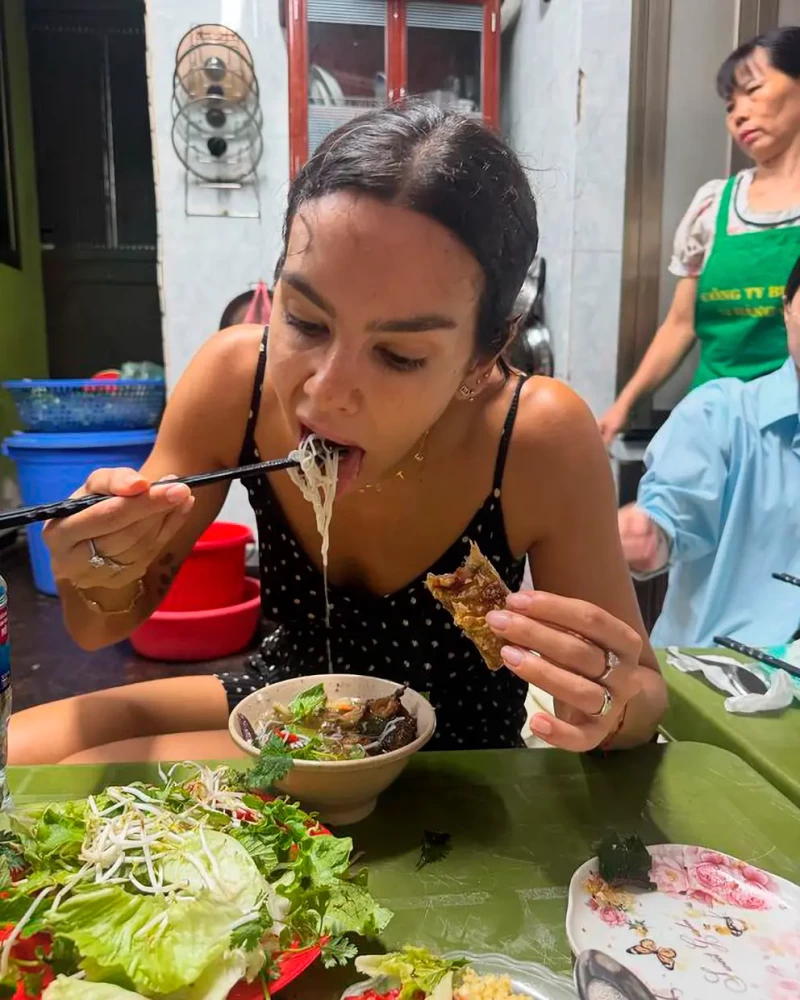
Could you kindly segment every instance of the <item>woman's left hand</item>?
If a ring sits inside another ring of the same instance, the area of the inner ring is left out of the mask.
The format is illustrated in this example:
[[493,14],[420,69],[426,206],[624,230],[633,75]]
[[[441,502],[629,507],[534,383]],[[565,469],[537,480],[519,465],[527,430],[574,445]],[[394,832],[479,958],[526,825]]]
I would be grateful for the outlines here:
[[[642,640],[638,632],[599,607],[583,601],[537,591],[524,591],[507,597],[507,611],[491,612],[486,619],[494,632],[509,643],[501,651],[507,668],[525,681],[551,694],[555,701],[556,718],[544,712],[535,714],[529,722],[532,732],[554,746],[577,752],[583,752],[596,748],[618,729],[626,705],[640,690],[638,671]],[[612,703],[607,707],[606,690]],[[604,705],[609,709],[601,715]]]

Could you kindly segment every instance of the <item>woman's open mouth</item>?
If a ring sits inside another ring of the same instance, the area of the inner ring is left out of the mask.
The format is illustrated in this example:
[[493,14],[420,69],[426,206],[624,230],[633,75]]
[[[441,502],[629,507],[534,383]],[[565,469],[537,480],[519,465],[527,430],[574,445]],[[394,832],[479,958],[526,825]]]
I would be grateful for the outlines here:
[[320,433],[307,425],[301,424],[300,429],[300,443],[313,434],[333,450],[338,451],[339,455],[337,486],[337,497],[353,489],[360,474],[365,454],[364,449],[351,442],[344,442]]

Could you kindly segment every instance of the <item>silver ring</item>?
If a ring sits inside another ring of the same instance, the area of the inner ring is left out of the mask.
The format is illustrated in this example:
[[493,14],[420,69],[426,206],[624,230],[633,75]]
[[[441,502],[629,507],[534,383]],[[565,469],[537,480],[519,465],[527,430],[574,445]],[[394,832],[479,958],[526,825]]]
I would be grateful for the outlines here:
[[92,568],[99,569],[106,568],[110,569],[114,572],[119,572],[127,567],[112,558],[104,556],[99,552],[94,541],[90,538],[88,542],[90,553],[89,563]]
[[600,718],[604,717],[610,713],[613,707],[613,697],[607,687],[603,687],[603,703],[599,711],[590,714],[592,718]]
[[603,674],[597,679],[596,683],[604,685],[609,678],[611,674],[621,663],[620,658],[615,652],[609,650],[605,652],[605,668]]

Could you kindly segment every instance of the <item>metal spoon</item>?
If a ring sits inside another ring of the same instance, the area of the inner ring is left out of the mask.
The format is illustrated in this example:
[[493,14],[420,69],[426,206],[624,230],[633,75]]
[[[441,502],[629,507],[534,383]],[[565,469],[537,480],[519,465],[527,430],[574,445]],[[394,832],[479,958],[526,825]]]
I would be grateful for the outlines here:
[[[657,1000],[649,989],[636,975],[609,956],[596,950],[587,950],[578,955],[574,973],[576,986],[580,1000],[595,1000],[615,990],[620,1000]],[[602,983],[611,989],[603,992]],[[597,988],[591,988],[596,982]]]
[[735,662],[725,663],[717,659],[713,659],[695,654],[685,654],[705,664],[721,668],[727,671],[737,694],[742,695],[753,694],[760,695],[767,694],[768,686],[764,680],[741,664]]

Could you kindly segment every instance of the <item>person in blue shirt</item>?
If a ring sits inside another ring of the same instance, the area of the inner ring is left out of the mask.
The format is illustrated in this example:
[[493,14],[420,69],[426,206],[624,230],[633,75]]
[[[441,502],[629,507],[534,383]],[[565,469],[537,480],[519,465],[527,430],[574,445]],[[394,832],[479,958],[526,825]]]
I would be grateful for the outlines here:
[[647,470],[639,486],[637,502],[619,510],[619,527],[623,549],[633,576],[642,579],[668,570],[669,584],[664,607],[651,635],[652,645],[712,646],[714,635],[726,635],[752,645],[776,645],[790,641],[800,622],[800,590],[771,578],[773,572],[800,573],[800,259],[786,282],[784,308],[790,358],[779,370],[748,383],[732,378],[717,379],[698,388],[679,404],[649,446],[645,458]]

